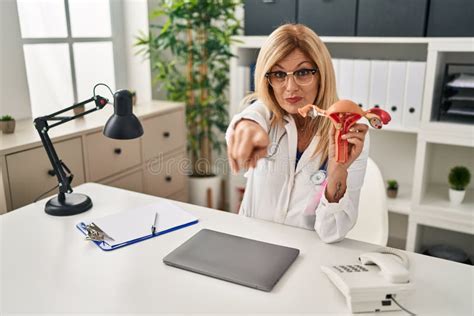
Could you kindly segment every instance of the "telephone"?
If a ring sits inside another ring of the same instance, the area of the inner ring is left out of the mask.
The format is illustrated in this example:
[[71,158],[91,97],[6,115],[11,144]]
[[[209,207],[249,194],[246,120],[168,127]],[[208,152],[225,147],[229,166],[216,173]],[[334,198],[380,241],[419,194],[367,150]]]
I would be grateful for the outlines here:
[[322,270],[346,298],[346,301],[352,313],[368,312],[389,311],[404,309],[399,304],[414,291],[414,287],[413,283],[409,281],[409,263],[408,258],[405,253],[389,247],[384,247],[373,252],[365,253],[359,256],[359,262],[344,264],[335,264],[331,266],[321,266]]

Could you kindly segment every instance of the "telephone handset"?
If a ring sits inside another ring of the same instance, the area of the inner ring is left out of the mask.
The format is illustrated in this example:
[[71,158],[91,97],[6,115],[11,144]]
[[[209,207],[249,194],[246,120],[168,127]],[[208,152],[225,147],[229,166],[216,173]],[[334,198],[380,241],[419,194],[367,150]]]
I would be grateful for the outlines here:
[[409,265],[408,258],[405,253],[392,248],[383,248],[373,252],[365,253],[360,255],[359,259],[361,263],[366,265],[371,264],[377,265],[380,269],[380,273],[386,279],[392,283],[407,283],[409,280],[409,274],[408,269]]
[[404,252],[391,248],[385,247],[375,251],[362,254],[359,257],[359,261],[354,260],[354,263],[342,264],[338,263],[331,266],[321,266],[322,270],[346,298],[347,304],[353,313],[397,310],[401,309],[398,305],[413,292],[414,288],[413,283],[409,281],[409,262],[408,257]]

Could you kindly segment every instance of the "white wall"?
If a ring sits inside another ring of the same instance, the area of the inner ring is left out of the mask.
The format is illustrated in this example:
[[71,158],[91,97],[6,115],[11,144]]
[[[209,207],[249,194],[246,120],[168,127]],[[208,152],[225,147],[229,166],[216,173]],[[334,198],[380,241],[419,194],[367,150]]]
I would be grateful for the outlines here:
[[138,102],[148,101],[152,99],[151,74],[150,62],[141,55],[136,55],[137,48],[134,45],[136,40],[135,39],[141,31],[147,34],[149,30],[148,21],[148,7],[147,0],[123,0],[124,29],[125,45],[126,49],[125,50],[128,70],[127,79],[129,89],[136,90],[137,94]]
[[31,113],[30,98],[28,88],[21,37],[16,0],[0,0],[0,101],[0,115],[10,114],[16,119],[31,118]]

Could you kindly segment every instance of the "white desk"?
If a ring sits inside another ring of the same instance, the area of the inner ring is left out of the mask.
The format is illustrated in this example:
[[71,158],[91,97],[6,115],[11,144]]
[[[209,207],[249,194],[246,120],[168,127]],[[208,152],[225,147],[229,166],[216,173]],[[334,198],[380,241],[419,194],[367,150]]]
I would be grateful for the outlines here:
[[[84,219],[96,217],[155,202],[160,198],[90,183],[77,187],[74,191],[85,193],[93,199],[94,207],[88,212],[70,217],[54,217],[46,215],[43,210],[44,200],[0,216],[1,273],[0,314],[17,313],[159,313],[203,313],[226,314],[245,313],[296,314],[301,313],[324,314],[348,314],[344,298],[320,270],[319,265],[353,261],[360,253],[376,248],[376,246],[351,240],[329,245],[321,242],[315,232],[258,220],[187,204],[177,203],[183,208],[199,217],[200,222],[196,225],[110,252],[104,252],[90,242],[84,241],[84,236],[75,228],[75,224]],[[273,290],[268,293],[167,266],[162,262],[162,258],[202,228],[206,228],[301,249],[300,255]],[[473,293],[474,269],[470,266],[410,253],[412,279],[416,284],[416,293],[405,303],[406,307],[420,315],[473,315]],[[400,311],[383,315],[407,315]]]

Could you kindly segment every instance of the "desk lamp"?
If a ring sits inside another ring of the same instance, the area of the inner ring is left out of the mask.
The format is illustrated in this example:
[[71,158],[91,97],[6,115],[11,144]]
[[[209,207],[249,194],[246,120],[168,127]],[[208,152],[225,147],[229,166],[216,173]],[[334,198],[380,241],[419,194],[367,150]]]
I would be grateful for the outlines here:
[[[78,214],[89,210],[92,206],[92,201],[87,195],[76,193],[72,193],[71,183],[73,178],[73,174],[63,161],[59,159],[48,134],[48,130],[67,122],[104,108],[109,103],[107,98],[95,94],[96,87],[103,84],[97,84],[93,90],[93,97],[87,100],[83,101],[51,114],[34,119],[34,124],[51,163],[58,182],[59,191],[58,195],[47,202],[45,208],[45,213],[55,216],[66,216]],[[109,138],[118,139],[133,139],[143,135],[143,129],[141,124],[137,117],[132,113],[132,94],[126,90],[120,90],[114,93],[109,89],[114,98],[114,113],[108,120],[103,130],[103,134]],[[91,102],[95,102],[95,107],[82,113],[71,116],[59,116],[60,114]],[[54,122],[50,126],[47,122]]]

